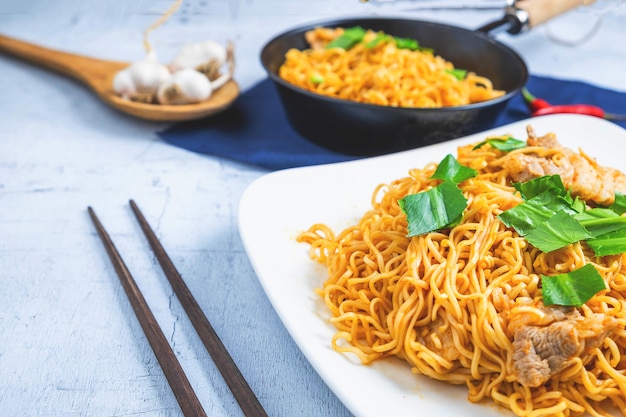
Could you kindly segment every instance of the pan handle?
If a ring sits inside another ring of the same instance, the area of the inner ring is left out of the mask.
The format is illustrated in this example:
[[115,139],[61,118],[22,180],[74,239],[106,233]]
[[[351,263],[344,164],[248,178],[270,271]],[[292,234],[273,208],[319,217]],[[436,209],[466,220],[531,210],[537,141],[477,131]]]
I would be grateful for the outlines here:
[[500,19],[483,26],[476,30],[491,34],[505,30],[513,35],[533,28],[553,18],[578,7],[592,4],[596,0],[507,0],[507,5],[505,9],[505,15]]

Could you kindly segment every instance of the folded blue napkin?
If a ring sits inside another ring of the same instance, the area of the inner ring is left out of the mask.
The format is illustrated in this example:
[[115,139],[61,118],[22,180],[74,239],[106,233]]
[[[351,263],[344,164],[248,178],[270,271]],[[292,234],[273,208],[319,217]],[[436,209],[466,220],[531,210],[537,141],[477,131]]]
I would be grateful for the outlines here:
[[[291,127],[287,119],[275,88],[270,79],[265,79],[243,93],[229,109],[215,116],[197,121],[178,123],[158,133],[161,138],[168,143],[195,152],[214,155],[272,170],[303,166],[345,161],[360,158],[328,150],[306,140]],[[587,83],[536,76],[530,76],[527,87],[531,93],[548,101],[552,104],[565,104],[584,103],[602,107],[606,112],[619,113],[626,113],[626,94],[594,86]],[[494,127],[529,118],[530,113],[520,93],[510,101],[505,109],[496,121]],[[626,121],[615,122],[626,129]]]

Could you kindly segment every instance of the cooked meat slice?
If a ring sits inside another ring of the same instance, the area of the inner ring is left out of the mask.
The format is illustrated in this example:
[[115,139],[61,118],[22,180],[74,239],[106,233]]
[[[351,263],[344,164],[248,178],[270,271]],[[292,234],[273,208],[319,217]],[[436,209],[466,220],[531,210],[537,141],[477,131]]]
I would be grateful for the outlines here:
[[560,175],[564,184],[569,181],[570,183],[573,176],[574,170],[571,164],[568,160],[564,159],[558,165],[554,160],[547,158],[539,157],[533,154],[516,154],[510,156],[507,166],[515,182],[525,182],[541,176],[552,175]]
[[519,383],[532,387],[540,386],[552,376],[560,371],[566,366],[566,362],[576,351],[578,347],[577,339],[573,324],[569,322],[558,322],[545,327],[531,326],[524,326],[516,333],[514,343],[514,364],[518,374]]
[[541,137],[537,137],[535,132],[531,125],[526,127],[528,138],[526,143],[530,146],[537,146],[547,148],[561,148],[561,146],[557,139],[555,133],[549,133]]
[[555,135],[550,133],[541,137],[537,137],[531,127],[527,127],[528,135],[527,144],[531,146],[557,150],[556,154],[548,156],[542,156],[536,153],[512,153],[507,156],[507,166],[514,181],[523,182],[541,176],[559,174],[565,186],[571,189],[572,193],[586,201],[592,201],[600,205],[610,205],[614,200],[615,190],[626,194],[626,175],[617,169],[601,166],[593,159],[582,153],[577,153],[568,148],[561,146],[557,140]]
[[591,350],[601,345],[606,337],[608,337],[618,324],[616,319],[602,314],[597,314],[587,317],[567,318],[545,326],[525,325],[516,330],[513,343],[514,351],[513,357],[515,370],[518,374],[518,380],[521,384],[532,387],[537,387],[543,384],[553,376],[567,367],[571,359],[587,354]]
[[626,194],[626,177],[621,171],[611,168],[598,165],[596,161],[584,154],[577,154],[567,149],[568,158],[573,167],[574,173],[571,183],[565,185],[570,186],[574,195],[577,195],[586,200],[590,200],[602,205],[610,205],[614,200],[614,196],[615,190]]

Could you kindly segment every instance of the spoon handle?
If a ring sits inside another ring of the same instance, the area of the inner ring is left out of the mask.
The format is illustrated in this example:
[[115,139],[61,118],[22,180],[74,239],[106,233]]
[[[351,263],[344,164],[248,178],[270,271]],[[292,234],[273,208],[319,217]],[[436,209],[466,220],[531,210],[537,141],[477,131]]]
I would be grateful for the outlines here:
[[51,49],[13,38],[2,35],[0,35],[0,51],[13,56],[73,78],[85,84],[93,89],[97,92],[101,92],[106,88],[112,74],[129,65],[123,62],[107,61]]

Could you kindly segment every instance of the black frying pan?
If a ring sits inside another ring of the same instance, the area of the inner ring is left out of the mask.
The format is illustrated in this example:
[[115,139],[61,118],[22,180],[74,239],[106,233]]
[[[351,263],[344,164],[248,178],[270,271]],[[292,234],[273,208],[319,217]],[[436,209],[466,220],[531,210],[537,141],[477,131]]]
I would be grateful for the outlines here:
[[[324,147],[346,154],[367,156],[409,149],[452,139],[493,127],[495,120],[511,98],[517,94],[527,81],[528,71],[525,62],[514,50],[492,38],[490,34],[497,30],[505,30],[516,34],[529,23],[524,10],[508,8],[504,17],[475,31],[433,22],[403,19],[375,18],[355,18],[318,22],[295,28],[277,36],[267,43],[261,53],[261,61],[269,76],[274,81],[288,119],[294,129],[307,139]],[[359,26],[401,37],[408,37],[418,40],[421,46],[433,48],[435,53],[454,63],[455,67],[473,71],[492,80],[495,88],[507,91],[504,96],[484,102],[463,106],[432,109],[391,107],[359,103],[323,96],[303,90],[282,80],[276,73],[284,61],[285,54],[290,48],[304,49],[309,47],[304,38],[305,32],[319,26],[330,27],[348,27]],[[543,0],[544,5],[553,0]],[[580,0],[563,0],[568,2]]]

